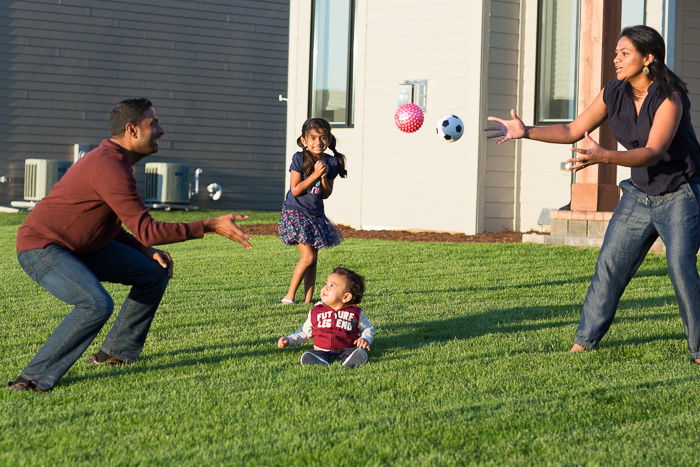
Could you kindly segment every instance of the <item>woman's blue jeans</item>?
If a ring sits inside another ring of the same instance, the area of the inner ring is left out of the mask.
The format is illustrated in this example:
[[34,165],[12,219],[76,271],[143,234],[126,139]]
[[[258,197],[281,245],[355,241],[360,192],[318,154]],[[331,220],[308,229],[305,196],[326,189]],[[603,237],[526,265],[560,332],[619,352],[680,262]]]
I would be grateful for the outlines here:
[[129,246],[113,241],[105,247],[87,255],[77,256],[61,246],[52,244],[44,248],[20,252],[18,258],[21,265],[30,277],[50,293],[73,308],[22,372],[21,376],[45,390],[51,389],[63,375],[85,351],[113,312],[113,301],[100,282],[105,281],[133,286],[101,348],[106,353],[126,362],[134,362],[140,354],[155,313],[169,281],[167,271],[156,262]]
[[583,307],[580,322],[573,342],[591,350],[602,338],[608,330],[613,320],[620,297],[654,242],[660,236],[664,243],[669,275],[674,288],[688,342],[688,348],[692,358],[700,358],[700,281],[696,265],[696,257],[700,243],[700,186],[695,183],[686,183],[672,193],[656,196],[646,195],[629,180],[624,180],[620,185],[623,195],[608,226],[592,280]]

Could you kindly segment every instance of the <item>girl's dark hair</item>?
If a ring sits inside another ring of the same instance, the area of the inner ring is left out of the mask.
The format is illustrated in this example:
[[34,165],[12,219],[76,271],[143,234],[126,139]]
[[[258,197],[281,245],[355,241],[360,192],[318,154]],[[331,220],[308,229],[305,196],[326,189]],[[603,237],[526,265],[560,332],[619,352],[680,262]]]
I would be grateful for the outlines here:
[[341,266],[339,266],[333,269],[332,274],[337,274],[346,278],[349,285],[349,291],[353,297],[348,304],[358,304],[361,302],[365,289],[364,277],[351,270]]
[[112,136],[122,136],[125,132],[125,125],[129,123],[138,124],[143,118],[143,113],[153,105],[150,100],[142,97],[142,98],[131,99],[123,100],[113,108],[110,117],[109,125]]
[[301,135],[297,140],[297,145],[302,148],[303,157],[303,170],[306,177],[313,172],[313,168],[316,161],[311,154],[303,145],[301,138],[306,136],[310,129],[325,130],[329,140],[327,145],[337,160],[339,166],[338,171],[338,175],[344,179],[347,175],[347,171],[345,167],[345,155],[336,151],[336,140],[334,136],[331,132],[331,126],[329,122],[322,118],[312,118],[305,121],[301,130]]
[[650,54],[654,56],[654,61],[648,66],[649,70],[649,78],[658,83],[661,94],[664,98],[670,97],[673,91],[678,89],[688,92],[686,83],[668,68],[665,63],[665,45],[663,37],[654,29],[645,25],[637,25],[624,28],[621,32],[619,38],[625,37],[630,40],[643,57]]

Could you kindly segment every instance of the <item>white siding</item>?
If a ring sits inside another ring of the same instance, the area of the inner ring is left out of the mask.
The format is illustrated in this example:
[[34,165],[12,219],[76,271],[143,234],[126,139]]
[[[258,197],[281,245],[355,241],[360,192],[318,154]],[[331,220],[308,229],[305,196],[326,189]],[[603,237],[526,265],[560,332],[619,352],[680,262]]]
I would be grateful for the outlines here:
[[[326,212],[334,221],[364,228],[424,229],[475,233],[479,230],[480,158],[483,122],[481,86],[482,68],[483,1],[443,0],[437,2],[386,0],[379,2],[358,0],[355,42],[355,124],[353,128],[333,130],[338,139],[338,149],[348,157],[348,179],[336,179],[333,196],[326,202]],[[297,149],[293,143],[307,114],[310,0],[292,1],[292,29],[290,51],[290,64],[294,60],[296,70],[290,69],[290,104],[288,116],[288,156]],[[423,127],[414,134],[401,133],[394,125],[397,87],[403,80],[424,79],[428,81],[426,119]],[[434,126],[441,117],[450,114],[460,115],[465,124],[465,135],[457,143],[447,143],[437,138]]]
[[[107,120],[112,107],[122,99],[143,96],[152,99],[166,133],[159,152],[143,161],[176,161],[203,168],[202,183],[217,182],[224,186],[223,199],[214,205],[203,193],[195,200],[204,207],[278,209],[282,195],[286,106],[276,98],[285,93],[287,73],[288,0],[191,1],[81,0],[17,0],[0,4],[0,123],[0,141],[4,150],[0,157],[0,175],[10,174],[14,182],[7,192],[0,186],[0,200],[22,198],[23,160],[28,157],[72,159],[72,143],[95,144],[108,135]],[[144,163],[135,166],[140,179]]]
[[[571,173],[560,165],[571,156],[571,145],[548,144],[525,140],[497,145],[482,133],[488,115],[507,117],[510,108],[515,108],[526,123],[533,124],[535,104],[538,0],[440,0],[432,3],[421,0],[357,0],[355,43],[355,127],[334,130],[340,150],[348,155],[349,178],[336,181],[334,194],[326,203],[328,216],[339,222],[365,228],[378,227],[458,231],[462,232],[542,229],[538,222],[543,209],[558,209],[570,203]],[[298,149],[293,143],[303,121],[307,118],[310,20],[310,0],[292,0],[290,58],[287,155]],[[425,127],[413,134],[403,134],[394,127],[393,116],[396,106],[396,86],[404,80],[427,79],[428,99]],[[678,14],[688,19],[678,43],[678,54],[683,56],[681,76],[690,83],[696,127],[698,123],[698,59],[698,1],[676,0]],[[444,144],[435,138],[434,124],[440,116],[454,113],[464,118],[466,133],[461,142]],[[661,20],[665,0],[647,0],[647,20],[653,25]]]
[[[474,131],[474,111],[478,109],[479,76],[472,75],[479,67],[479,47],[465,55],[465,44],[480,44],[480,27],[469,28],[474,2],[449,1],[439,6],[418,2],[409,9],[404,1],[369,2],[367,22],[365,78],[365,135],[362,224],[367,227],[412,228],[438,230],[466,231],[475,229],[476,207],[467,192],[476,188],[477,179],[473,171],[478,165],[478,135]],[[396,86],[405,79],[425,79],[429,82],[426,120],[422,129],[414,134],[403,134],[394,127],[393,116],[396,105]],[[465,119],[466,135],[458,143],[447,143],[437,138],[434,127],[438,119],[447,114],[456,114]],[[478,34],[470,37],[472,31]]]
[[[571,174],[567,171],[561,169],[561,163],[570,156],[570,146],[524,140],[517,143],[520,147],[520,157],[518,161],[519,199],[519,218],[514,230],[525,231],[542,229],[538,222],[543,209],[557,209],[570,203]],[[535,116],[536,63],[537,41],[537,8],[538,0],[523,0],[525,5],[521,29],[523,33],[520,49],[522,54],[521,60],[520,89],[521,94],[519,114],[527,126],[533,124]]]
[[[509,116],[510,109],[518,107],[518,91],[521,5],[519,0],[493,0],[490,5],[489,54],[487,87],[488,91],[488,114],[504,118]],[[517,155],[518,146],[512,142],[498,146],[494,139],[486,145],[486,174],[484,200],[484,231],[512,230],[516,227],[517,207]]]

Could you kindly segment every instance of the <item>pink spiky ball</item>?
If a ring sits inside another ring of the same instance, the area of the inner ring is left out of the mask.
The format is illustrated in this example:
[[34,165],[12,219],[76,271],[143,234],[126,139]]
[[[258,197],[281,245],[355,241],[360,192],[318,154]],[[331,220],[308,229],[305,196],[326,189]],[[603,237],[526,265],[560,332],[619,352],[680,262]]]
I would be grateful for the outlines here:
[[421,108],[417,105],[413,103],[407,103],[400,106],[395,113],[395,123],[398,129],[407,133],[412,133],[418,130],[422,125],[424,121],[424,114]]

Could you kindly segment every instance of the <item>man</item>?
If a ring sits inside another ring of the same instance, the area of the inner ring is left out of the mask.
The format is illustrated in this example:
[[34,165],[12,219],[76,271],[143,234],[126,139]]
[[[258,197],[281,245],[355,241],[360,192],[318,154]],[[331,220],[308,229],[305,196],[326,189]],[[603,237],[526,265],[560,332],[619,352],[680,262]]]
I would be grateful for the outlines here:
[[[159,140],[164,132],[158,121],[156,112],[148,98],[124,100],[113,109],[110,119],[111,137],[73,165],[51,191],[32,211],[19,229],[16,243],[19,262],[28,275],[51,294],[74,307],[15,381],[8,383],[6,387],[19,391],[49,391],[84,352],[113,312],[113,301],[99,281],[122,283],[132,288],[99,352],[89,358],[95,364],[132,364],[140,354],[153,318],[173,271],[173,261],[168,253],[150,246],[200,238],[209,231],[221,235],[250,249],[249,237],[234,222],[247,216],[232,214],[190,223],[155,222],[137,192],[132,166],[144,157],[157,151]],[[133,236],[123,229],[122,224],[129,228]]]

